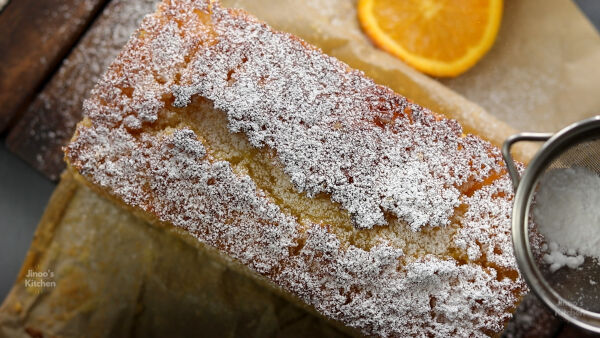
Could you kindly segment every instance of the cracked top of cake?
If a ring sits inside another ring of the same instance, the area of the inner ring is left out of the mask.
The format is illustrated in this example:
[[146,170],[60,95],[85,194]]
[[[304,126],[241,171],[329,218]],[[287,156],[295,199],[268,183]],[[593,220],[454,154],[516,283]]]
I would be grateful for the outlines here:
[[[510,243],[511,184],[503,170],[498,150],[478,137],[463,134],[459,124],[412,103],[292,35],[275,31],[240,10],[223,9],[217,2],[176,0],[162,2],[155,14],[149,15],[84,103],[85,120],[79,124],[74,138],[65,149],[68,164],[89,182],[127,204],[190,232],[198,239],[225,252],[307,302],[327,316],[370,334],[480,335],[500,332],[525,287],[517,272]],[[269,170],[280,171],[293,188],[285,193],[299,200],[326,198],[341,216],[339,224],[295,213],[282,202],[286,197],[258,182],[260,173],[252,167],[257,158],[267,161]],[[226,135],[215,136],[199,126],[210,112],[222,115]],[[217,151],[215,137],[225,137],[229,150]],[[436,253],[425,254],[408,246],[436,247]],[[369,241],[353,240],[368,233]],[[399,238],[403,231],[414,237]]]

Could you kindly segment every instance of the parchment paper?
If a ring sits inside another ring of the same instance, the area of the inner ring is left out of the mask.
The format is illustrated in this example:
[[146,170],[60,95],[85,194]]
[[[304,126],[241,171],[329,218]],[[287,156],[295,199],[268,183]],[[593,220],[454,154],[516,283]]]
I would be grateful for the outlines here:
[[552,132],[561,129],[571,123],[600,113],[600,36],[595,28],[580,11],[574,2],[562,0],[505,0],[505,13],[497,41],[487,56],[471,70],[459,77],[449,80],[441,80],[444,84],[484,107],[487,111],[519,130],[546,131]]

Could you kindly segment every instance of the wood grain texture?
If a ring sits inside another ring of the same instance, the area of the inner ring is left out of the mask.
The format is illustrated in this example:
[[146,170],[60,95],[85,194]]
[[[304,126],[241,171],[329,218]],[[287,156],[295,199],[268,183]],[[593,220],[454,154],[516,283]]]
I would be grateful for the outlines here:
[[76,41],[95,14],[107,0],[19,0],[10,2],[0,14],[0,108],[0,132],[4,130],[15,116],[33,96],[38,88],[51,73]]
[[72,136],[76,124],[82,118],[81,105],[98,78],[119,52],[145,14],[152,12],[158,0],[112,0],[106,7],[65,60],[57,72],[27,108],[10,133],[7,139],[8,148],[52,180],[57,180],[65,166],[61,148]]

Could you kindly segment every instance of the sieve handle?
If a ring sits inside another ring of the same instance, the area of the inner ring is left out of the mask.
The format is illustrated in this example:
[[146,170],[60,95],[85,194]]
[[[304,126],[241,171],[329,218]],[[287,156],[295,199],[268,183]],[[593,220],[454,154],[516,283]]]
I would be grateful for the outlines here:
[[514,190],[516,192],[519,185],[520,179],[520,174],[515,164],[511,154],[511,149],[514,144],[521,141],[540,141],[538,142],[546,141],[551,138],[555,134],[551,133],[541,133],[525,132],[510,136],[504,143],[502,149],[502,154],[512,181]]

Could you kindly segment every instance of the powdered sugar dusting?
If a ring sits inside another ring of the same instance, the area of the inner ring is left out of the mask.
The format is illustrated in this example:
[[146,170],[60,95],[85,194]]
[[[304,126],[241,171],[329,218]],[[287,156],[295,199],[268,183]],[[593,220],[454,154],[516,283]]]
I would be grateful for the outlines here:
[[383,214],[388,212],[407,222],[414,231],[425,225],[436,226],[445,225],[459,203],[462,185],[469,181],[481,181],[497,167],[497,157],[490,153],[491,147],[481,140],[462,136],[460,126],[453,121],[435,118],[433,114],[365,78],[361,72],[352,70],[336,59],[323,56],[319,50],[307,48],[303,42],[287,34],[275,33],[258,21],[216,13],[215,31],[220,35],[217,43],[198,50],[184,73],[181,85],[173,86],[176,106],[185,106],[193,95],[198,94],[213,101],[216,108],[226,111],[232,132],[244,131],[254,146],[274,149],[297,189],[311,196],[324,192],[330,194],[333,201],[338,202],[350,213],[356,226],[362,228],[388,224]]
[[[204,242],[224,250],[237,253],[236,257],[260,273],[267,273],[289,255],[289,248],[297,244],[292,240],[298,237],[295,220],[284,214],[264,197],[249,177],[238,177],[233,174],[229,163],[220,161],[209,161],[204,147],[196,138],[194,132],[188,129],[175,130],[172,134],[155,135],[141,134],[137,140],[122,127],[105,134],[90,131],[80,135],[80,140],[94,143],[93,153],[83,152],[79,158],[82,164],[79,170],[84,175],[94,174],[97,184],[109,188],[126,203],[147,210],[151,207],[153,212],[162,220],[185,228]],[[107,156],[101,164],[93,160],[99,153]]]
[[[506,177],[470,194],[470,185],[498,170],[496,150],[473,136],[461,137],[460,127],[454,121],[444,120],[392,93],[287,34],[276,33],[242,13],[223,9],[213,2],[211,20],[215,29],[205,27],[206,17],[193,10],[206,11],[206,2],[180,0],[162,2],[158,13],[146,18],[136,36],[130,41],[85,102],[84,109],[89,118],[78,125],[76,136],[66,148],[67,161],[85,178],[126,203],[163,221],[187,230],[204,243],[216,247],[314,307],[319,312],[367,334],[385,336],[481,336],[501,331],[525,286],[519,278],[502,275],[501,266],[517,273],[506,249],[502,255],[492,248],[509,246],[507,206],[512,196]],[[473,260],[458,261],[448,255],[409,256],[383,239],[366,250],[339,239],[328,228],[336,225],[309,223],[283,211],[270,194],[258,188],[250,175],[234,171],[231,163],[214,159],[206,142],[185,125],[165,126],[160,118],[175,113],[168,96],[174,89],[181,105],[196,92],[208,97],[228,116],[231,129],[243,131],[255,146],[273,148],[299,190],[312,194],[327,192],[354,215],[358,226],[367,227],[378,223],[382,212],[389,211],[408,221],[415,230],[424,224],[439,225],[449,223],[456,207],[467,204],[467,211],[452,220],[466,224],[452,239],[468,248],[478,239],[489,238],[480,248],[481,252],[492,251],[496,256],[473,253]],[[202,58],[212,58],[215,69],[199,74],[198,70],[211,65]],[[225,66],[241,64],[231,74]],[[292,80],[281,82],[277,75]]]
[[[279,283],[296,290],[303,299],[324,313],[336,314],[336,318],[349,325],[383,336],[467,336],[471,335],[482,336],[486,330],[498,332],[511,315],[491,309],[506,308],[506,303],[516,301],[514,294],[515,284],[509,279],[497,280],[494,273],[486,273],[484,268],[474,265],[459,265],[456,261],[430,256],[423,257],[406,265],[399,272],[395,257],[399,256],[398,251],[385,246],[379,246],[368,252],[352,247],[342,253],[337,250],[339,243],[331,236],[318,228],[309,233],[309,240],[299,256],[294,259],[292,265],[285,269]],[[321,289],[324,293],[333,295],[332,301],[323,302],[320,292],[315,294],[314,289]],[[316,236],[330,239],[310,242]],[[494,311],[492,316],[485,315],[485,311]]]
[[[428,255],[401,265],[398,260],[403,254],[401,249],[380,244],[368,251],[352,246],[345,248],[336,237],[317,224],[312,224],[305,233],[298,232],[298,220],[284,213],[255,186],[250,177],[234,175],[228,162],[213,161],[191,130],[183,129],[160,135],[141,134],[136,139],[123,126],[111,131],[80,128],[77,140],[69,146],[79,163],[78,170],[96,184],[108,188],[126,203],[154,214],[161,220],[186,229],[201,241],[222,250],[301,298],[323,314],[368,333],[389,336],[401,333],[410,335],[431,334],[437,336],[460,335],[481,335],[485,332],[499,332],[510,315],[506,311],[518,300],[514,293],[522,289],[523,285],[508,278],[499,279],[496,270],[473,264],[459,264],[456,260]],[[508,244],[508,237],[496,237],[495,243]],[[492,205],[493,200],[484,200],[479,204]],[[487,231],[483,228],[475,230],[484,235]]]
[[480,260],[484,255],[488,262],[500,267],[508,268],[516,266],[512,243],[506,239],[511,238],[510,217],[512,212],[513,196],[513,187],[511,179],[506,175],[492,183],[474,192],[472,196],[467,197],[462,201],[470,207],[460,219],[462,226],[453,240],[457,246],[465,250],[470,261]]

